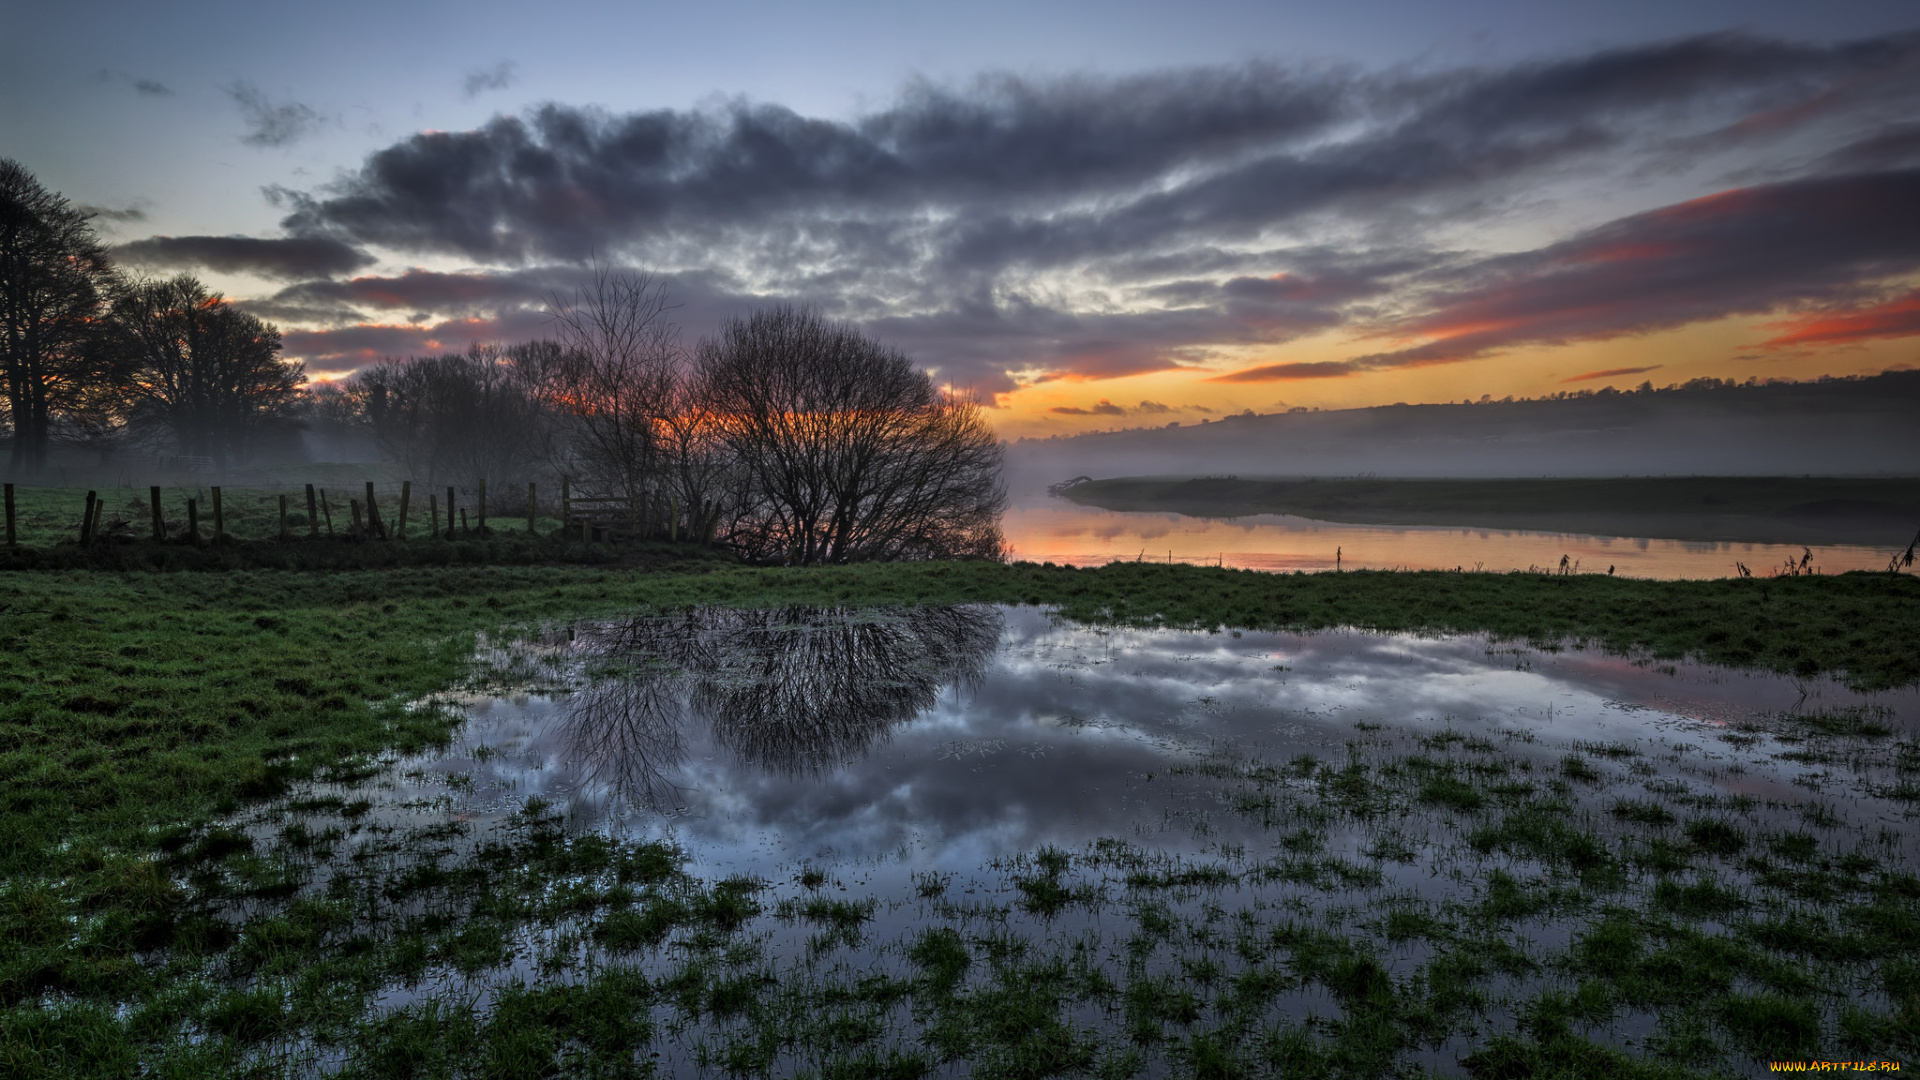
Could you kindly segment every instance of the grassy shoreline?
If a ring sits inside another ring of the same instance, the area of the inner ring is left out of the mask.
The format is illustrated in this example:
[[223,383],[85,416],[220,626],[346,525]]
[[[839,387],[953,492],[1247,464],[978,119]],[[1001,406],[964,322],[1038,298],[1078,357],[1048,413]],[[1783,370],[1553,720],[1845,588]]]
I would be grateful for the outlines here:
[[1890,548],[1903,547],[1920,527],[1920,478],[1782,477],[1672,477],[1446,480],[1408,479],[1279,479],[1123,477],[1082,482],[1059,490],[1072,501],[1109,510],[1169,512],[1198,517],[1229,518],[1258,514],[1280,514],[1344,523],[1510,529],[1675,539],[1764,543],[1857,544]]
[[[312,780],[348,776],[381,753],[417,749],[444,739],[449,716],[402,705],[458,683],[471,668],[475,635],[623,611],[704,605],[1005,603],[1049,605],[1070,619],[1156,626],[1478,632],[1555,647],[1563,642],[1796,673],[1837,675],[1863,689],[1920,683],[1920,581],[1907,574],[1665,582],[1573,575],[1366,572],[1301,576],[1123,562],[1096,569],[975,563],[895,564],[801,570],[730,567],[698,552],[662,553],[651,570],[569,565],[412,567],[380,570],[0,573],[0,875],[0,941],[0,1061],[23,1075],[130,1075],[157,1054],[180,1071],[244,1072],[264,1029],[248,1026],[250,974],[229,991],[204,989],[206,964],[230,965],[265,936],[313,924],[332,928],[282,945],[289,959],[331,957],[365,935],[382,971],[402,970],[414,931],[374,931],[327,907],[233,927],[219,912],[286,894],[288,849],[272,855],[210,827],[219,816],[270,802]],[[507,918],[485,904],[505,904],[530,919],[550,900],[511,900],[498,889],[545,897],[551,875],[579,874],[574,844],[537,816],[491,857],[521,868],[508,886],[469,881],[485,902],[454,921]],[[162,1054],[167,1032],[110,1019],[128,999],[223,1035],[185,1056]],[[683,881],[672,903],[695,922],[753,906],[746,894]],[[438,1021],[411,1032],[363,1029],[352,1039],[396,1038],[409,1047],[450,1030]],[[666,853],[600,850],[595,866],[655,865]],[[508,1030],[464,1030],[477,1048]],[[512,1007],[565,1008],[559,997]],[[415,889],[369,878],[365,888]],[[451,1065],[423,1075],[465,1074]]]
[[[431,694],[459,677],[478,632],[622,610],[708,605],[1001,603],[1051,605],[1069,619],[1176,627],[1475,632],[1551,646],[1566,642],[1815,677],[1832,674],[1859,689],[1882,689],[1920,683],[1920,578],[1880,574],[1710,581],[1642,581],[1599,576],[1368,571],[1305,575],[1130,563],[1087,569],[1028,564],[947,563],[872,565],[799,570],[729,567],[698,553],[648,571],[570,566],[468,566],[313,572],[245,570],[222,573],[0,573],[0,699],[0,780],[15,786],[14,806],[0,823],[1,849],[35,848],[43,830],[21,831],[20,804],[90,806],[60,830],[130,801],[145,811],[190,791],[201,806],[223,805],[332,758],[418,742],[433,733],[379,719],[372,702]],[[125,776],[168,777],[143,781],[118,796]]]

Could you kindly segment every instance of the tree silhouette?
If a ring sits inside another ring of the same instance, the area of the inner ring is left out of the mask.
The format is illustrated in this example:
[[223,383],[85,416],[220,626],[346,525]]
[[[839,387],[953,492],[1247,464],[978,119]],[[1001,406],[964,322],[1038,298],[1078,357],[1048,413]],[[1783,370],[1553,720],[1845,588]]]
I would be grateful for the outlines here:
[[1001,449],[976,404],[940,391],[908,357],[845,325],[830,323],[811,311],[781,305],[725,322],[719,338],[702,342],[696,359],[699,388],[718,434],[753,484],[748,517],[734,526],[731,539],[751,556],[805,565],[880,559],[1000,556],[1003,549],[998,520],[1007,500],[1000,481]]
[[11,465],[31,470],[43,466],[59,420],[72,415],[90,429],[113,411],[114,357],[101,346],[101,315],[112,280],[112,268],[86,214],[43,186],[18,162],[0,158],[0,375],[6,380],[6,417],[12,429]]
[[281,359],[279,330],[235,308],[188,274],[168,280],[141,283],[128,288],[113,306],[114,325],[132,362],[130,410],[135,423],[167,431],[183,453],[208,456],[221,466],[244,455],[264,428],[291,417],[299,401],[299,387],[305,380],[302,366]]
[[696,716],[710,724],[717,742],[731,751],[742,765],[782,776],[827,771],[868,750],[934,703],[942,687],[978,678],[990,661],[1002,628],[1001,615],[991,606],[953,606],[871,610],[795,607],[767,610],[704,609],[578,627],[569,653],[587,677],[585,685],[569,697],[560,721],[569,760],[586,778],[636,806],[668,808],[679,794],[666,775],[684,759],[686,723]]

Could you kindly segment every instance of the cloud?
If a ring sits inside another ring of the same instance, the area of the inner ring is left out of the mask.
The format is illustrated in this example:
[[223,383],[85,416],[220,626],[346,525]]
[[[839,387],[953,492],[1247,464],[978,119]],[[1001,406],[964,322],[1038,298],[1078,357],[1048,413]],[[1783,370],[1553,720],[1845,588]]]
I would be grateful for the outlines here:
[[102,68],[96,74],[98,81],[121,84],[128,86],[141,96],[154,97],[171,96],[175,93],[171,88],[156,80],[148,78],[137,78],[124,72]]
[[[552,103],[459,132],[419,132],[379,149],[334,181],[306,191],[277,190],[288,235],[470,269],[297,283],[255,306],[344,328],[430,325],[531,311],[590,260],[667,267],[692,327],[773,300],[811,304],[900,345],[946,380],[990,396],[1043,382],[1219,368],[1222,358],[1341,329],[1368,336],[1370,353],[1340,360],[1274,362],[1216,376],[1224,384],[1306,380],[1462,360],[1517,346],[1600,339],[1734,315],[1858,305],[1917,250],[1880,187],[1899,185],[1920,100],[1920,33],[1902,33],[1825,45],[1723,33],[1512,64],[1415,70],[1251,63],[1111,76],[1031,78],[1000,74],[961,83],[910,82],[895,99],[846,120],[808,116],[775,104],[734,100],[696,109],[620,112]],[[1461,237],[1486,222],[1510,236],[1551,230],[1553,209],[1602,185],[1641,199],[1651,176],[1690,191],[1733,168],[1765,182],[1635,216],[1514,254],[1460,250]],[[511,82],[511,64],[468,73],[472,94]]]
[[116,208],[92,204],[81,204],[75,208],[92,217],[112,223],[121,223],[144,222],[147,217],[145,210],[139,206]]
[[1055,406],[1048,410],[1052,413],[1066,415],[1089,416],[1108,416],[1119,417],[1127,415],[1128,410],[1103,398],[1099,403],[1091,407]]
[[1658,369],[1665,365],[1655,364],[1647,366],[1616,368],[1585,373],[1560,380],[1564,384],[1628,376],[1645,373]]
[[470,101],[482,93],[506,89],[515,81],[517,65],[513,60],[502,60],[488,67],[472,69],[465,74],[463,82],[463,97]]
[[1761,344],[1763,348],[1773,349],[1821,344],[1851,344],[1869,340],[1920,336],[1920,288],[1880,303],[1848,308],[1830,308],[1803,313],[1769,325],[1783,332]]
[[1878,170],[1920,164],[1920,122],[1895,125],[1875,132],[1847,145],[1830,155],[1828,164],[1837,171]]
[[1191,409],[1202,412],[1211,412],[1211,410],[1194,406],[1171,406],[1149,400],[1142,400],[1137,407],[1123,407],[1103,398],[1095,405],[1090,407],[1058,406],[1050,408],[1048,412],[1064,415],[1091,416],[1166,415]]
[[250,273],[273,278],[296,279],[344,273],[369,265],[375,260],[345,242],[321,237],[296,237],[269,239],[240,236],[156,236],[117,246],[112,253],[123,262],[157,268],[200,267],[223,272]]
[[1730,190],[1620,220],[1532,252],[1491,259],[1461,272],[1475,283],[1465,288],[1438,290],[1426,298],[1426,311],[1383,328],[1398,336],[1430,338],[1422,345],[1343,361],[1355,371],[1454,362],[1517,346],[1604,340],[1737,315],[1763,314],[1787,305],[1845,301],[1880,279],[1920,271],[1920,217],[1911,210],[1920,200],[1920,169],[1820,178]]
[[[377,152],[333,188],[306,197],[286,223],[294,231],[337,231],[368,243],[494,260],[580,259],[610,244],[673,245],[749,228],[766,236],[783,227],[805,232],[817,248],[901,252],[952,271],[1024,261],[1053,265],[1161,244],[1239,237],[1330,209],[1351,212],[1512,182],[1532,172],[1652,144],[1710,132],[1849,80],[1874,86],[1883,109],[1920,95],[1920,35],[1833,46],[1800,45],[1736,35],[1717,35],[1494,70],[1470,69],[1419,75],[1253,64],[1106,78],[1029,79],[999,74],[959,88],[913,83],[893,106],[846,121],[809,118],[779,106],[738,102],[706,110],[615,113],[552,104],[469,131],[421,133]],[[1780,120],[1754,138],[1795,129]]]
[[282,289],[271,298],[273,302],[312,307],[332,306],[356,310],[458,312],[496,311],[504,307],[541,304],[554,291],[567,291],[585,278],[575,274],[545,270],[514,273],[442,272],[413,268],[396,277],[363,276],[345,280],[303,281]]
[[315,132],[331,121],[309,105],[298,102],[274,103],[252,84],[237,80],[224,89],[239,107],[249,131],[240,138],[244,144],[261,147],[280,147],[289,145]]
[[445,320],[429,323],[364,323],[323,330],[284,330],[283,349],[289,359],[303,360],[310,374],[343,374],[386,357],[433,355],[464,351],[470,344],[531,339],[540,335],[545,320],[534,312],[516,312],[502,318],[474,318]]
[[1296,381],[1329,378],[1341,378],[1376,369],[1372,364],[1358,360],[1339,361],[1290,362],[1265,365],[1213,377],[1205,381],[1225,383],[1253,383],[1283,381]]

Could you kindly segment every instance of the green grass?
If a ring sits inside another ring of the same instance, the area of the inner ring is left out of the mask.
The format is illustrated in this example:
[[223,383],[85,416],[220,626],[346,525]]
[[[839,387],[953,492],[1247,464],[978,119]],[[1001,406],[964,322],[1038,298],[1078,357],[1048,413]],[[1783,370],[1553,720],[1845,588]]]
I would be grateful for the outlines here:
[[[1569,791],[1599,800],[1591,814],[1522,772],[1495,743],[1447,733],[1408,757],[1260,764],[1221,773],[1226,805],[1271,823],[1284,851],[1273,858],[1170,863],[1045,849],[1005,868],[1006,917],[1048,921],[1069,910],[1130,911],[1138,969],[1112,973],[1070,942],[1022,942],[939,916],[958,900],[945,878],[919,885],[928,916],[891,976],[776,978],[752,934],[770,917],[817,929],[827,950],[857,945],[875,912],[868,900],[820,896],[775,904],[760,881],[695,881],[674,849],[571,833],[536,805],[498,836],[382,826],[361,803],[330,797],[281,806],[295,784],[371,775],[378,755],[443,740],[450,717],[401,705],[469,678],[475,636],[587,615],[698,604],[1048,603],[1072,618],[1156,626],[1480,631],[1557,646],[1565,640],[1900,687],[1920,680],[1920,584],[1883,575],[1680,583],[1444,573],[1286,576],[1180,566],[888,565],[798,571],[733,567],[707,553],[654,547],[651,567],[467,565],[325,572],[13,572],[0,575],[0,1071],[25,1076],[269,1074],[291,1036],[347,1050],[344,1075],[624,1075],[665,1012],[700,1018],[716,1062],[817,1075],[910,1075],[961,1060],[980,1076],[1127,1070],[1154,1054],[1196,1073],[1228,1076],[1296,1065],[1370,1074],[1422,1042],[1470,1027],[1499,980],[1556,965],[1592,983],[1592,998],[1536,999],[1528,1025],[1475,1051],[1485,1070],[1688,1069],[1694,1052],[1763,1052],[1836,1036],[1788,961],[1882,966],[1893,1006],[1845,1013],[1852,1046],[1920,1047],[1920,883],[1809,832],[1765,832],[1726,807],[1703,812],[1624,788],[1627,748],[1587,747]],[[1253,883],[1337,896],[1380,894],[1379,865],[1327,853],[1336,829],[1366,830],[1376,853],[1415,858],[1422,842],[1395,832],[1413,812],[1438,816],[1469,858],[1547,869],[1484,872],[1470,908],[1382,908],[1383,939],[1433,941],[1438,952],[1415,971],[1391,970],[1355,923],[1279,922],[1256,934],[1208,916],[1210,895]],[[514,957],[578,981],[533,979],[475,1011],[439,994],[390,1014],[366,1010],[379,988],[472,977]],[[1625,1057],[1578,1034],[1587,1011],[1620,1005],[1663,1009],[1662,1057]],[[1520,923],[1549,916],[1585,921],[1564,956],[1532,956],[1500,943]],[[1850,713],[1788,718],[1787,727],[1813,740],[1890,738],[1876,717]],[[1338,1006],[1314,1026],[1273,1025],[1267,1004],[1297,990]],[[212,825],[221,814],[280,806],[267,834]],[[1070,1018],[1090,1009],[1116,1017],[1133,1042],[1110,1043]],[[314,867],[345,851],[367,854],[326,888],[310,889]],[[1702,987],[1697,1003],[1672,999],[1674,985]],[[1702,919],[1734,928],[1718,937],[1693,928]]]
[[[316,528],[309,528],[303,484],[274,488],[228,486],[221,489],[222,520],[227,536],[236,541],[269,541],[279,537],[279,496],[287,497],[291,533],[295,538],[346,536],[352,523],[350,500],[366,501],[363,479],[375,479],[377,507],[389,529],[398,527],[399,485],[376,476],[356,477],[343,481],[322,482],[326,507],[315,515]],[[40,548],[78,541],[89,488],[15,486],[16,542],[24,546]],[[96,488],[101,536],[145,540],[151,539],[150,489],[146,488]],[[161,493],[162,516],[171,539],[182,539],[188,524],[188,499],[196,502],[200,537],[210,542],[216,533],[211,486],[164,486]],[[496,533],[525,534],[524,490],[504,496],[495,491],[490,498],[489,527]],[[425,541],[431,529],[429,497],[445,502],[444,490],[414,485],[406,524],[408,537]],[[458,495],[472,525],[479,525],[473,492]],[[557,518],[536,516],[535,531],[543,535],[559,527]],[[447,528],[446,507],[438,506],[440,528]],[[542,502],[557,497],[557,489],[541,493]],[[521,516],[501,514],[510,507]]]

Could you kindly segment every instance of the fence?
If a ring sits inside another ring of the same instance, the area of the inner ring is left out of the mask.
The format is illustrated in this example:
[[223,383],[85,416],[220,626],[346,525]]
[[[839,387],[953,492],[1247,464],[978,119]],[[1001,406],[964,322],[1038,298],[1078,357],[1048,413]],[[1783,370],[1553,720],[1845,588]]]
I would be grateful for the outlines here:
[[[161,485],[149,486],[146,500],[134,499],[111,509],[108,502],[114,489],[88,489],[75,537],[80,544],[144,539],[162,543],[221,544],[238,540],[292,542],[374,542],[482,537],[509,533],[554,536],[598,543],[625,543],[640,539],[713,540],[710,506],[695,508],[703,513],[684,514],[679,499],[572,494],[570,479],[562,477],[558,500],[543,507],[537,482],[492,495],[491,511],[487,483],[416,492],[412,481],[367,481],[353,486],[304,484],[293,493],[211,487],[173,488],[170,499]],[[20,541],[15,484],[5,484],[5,539],[10,548]],[[68,508],[63,531],[74,529]]]

